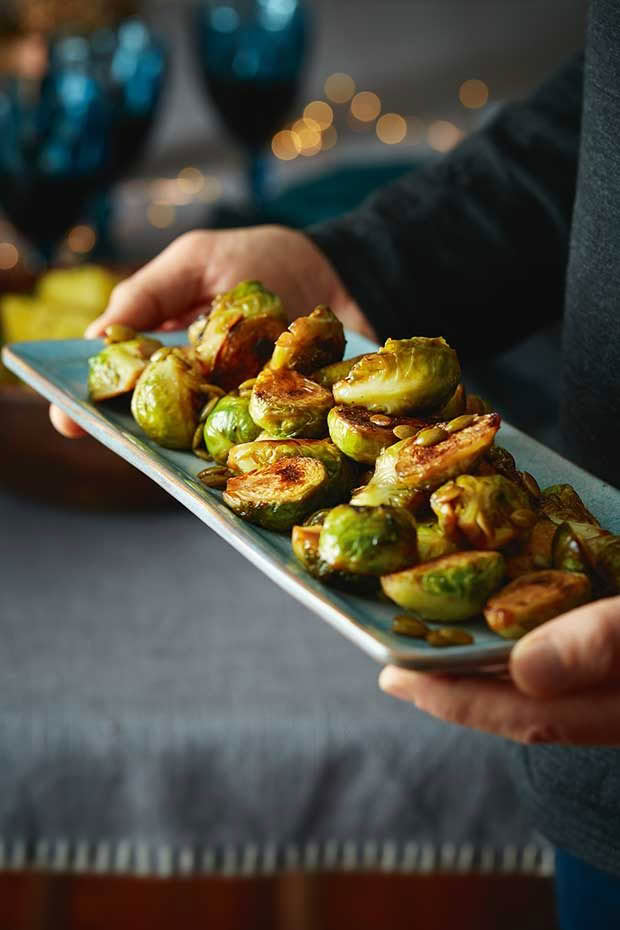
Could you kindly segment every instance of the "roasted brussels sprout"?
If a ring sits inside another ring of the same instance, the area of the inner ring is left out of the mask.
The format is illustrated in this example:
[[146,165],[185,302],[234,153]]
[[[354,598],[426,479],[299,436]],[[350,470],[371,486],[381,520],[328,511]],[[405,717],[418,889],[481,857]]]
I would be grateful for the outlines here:
[[598,526],[599,522],[586,508],[578,494],[570,484],[556,484],[543,490],[540,505],[542,512],[553,522],[558,525],[565,522],[589,523]]
[[553,567],[560,570],[585,573],[590,577],[598,594],[609,595],[620,593],[620,538],[592,524],[586,523],[567,522],[558,526],[553,539]]
[[359,355],[354,357],[340,361],[338,361],[314,371],[309,377],[327,389],[331,390],[336,382],[345,378],[356,363],[362,359],[365,355]]
[[552,545],[557,526],[545,517],[537,519],[537,520],[527,538],[519,542],[515,551],[506,554],[507,575],[511,580],[525,574],[552,567]]
[[90,399],[94,402],[110,399],[133,390],[140,376],[147,366],[150,356],[161,347],[161,342],[145,337],[109,344],[93,357],[89,358],[88,387]]
[[230,392],[246,379],[255,377],[271,356],[276,339],[286,329],[287,319],[280,299],[255,281],[247,281],[239,284],[229,292],[214,298],[212,309],[202,333],[197,323],[192,332],[196,353],[205,374],[214,382]]
[[321,438],[327,434],[327,413],[333,405],[333,399],[331,393],[319,385],[296,372],[286,369],[273,370],[265,369],[258,377],[252,391],[249,408],[251,416],[255,423],[275,438],[292,438],[297,436],[307,438]]
[[324,503],[336,504],[350,493],[354,480],[353,466],[329,439],[316,440],[308,439],[289,439],[287,440],[260,440],[235,446],[230,451],[227,462],[229,468],[233,471],[246,473],[273,463],[285,457],[304,457],[315,458],[325,466],[329,480],[329,492]]
[[419,511],[428,501],[428,493],[408,488],[387,488],[371,482],[366,485],[355,490],[350,502],[354,506],[376,506],[385,505],[402,508],[412,513]]
[[399,437],[394,432],[395,427],[408,427],[410,437],[427,425],[424,420],[375,414],[363,407],[352,405],[339,405],[329,411],[327,423],[331,439],[347,456],[360,463],[373,465],[378,456],[384,449],[398,441]]
[[437,521],[429,521],[425,522],[419,522],[417,528],[417,536],[419,557],[420,563],[431,561],[453,553],[457,551],[458,547],[456,543],[446,535],[443,529]]
[[345,339],[343,325],[327,306],[319,306],[308,315],[298,318],[291,323],[288,329],[278,337],[269,366],[273,369],[288,368],[298,371],[303,374],[309,374],[316,369],[342,360],[345,347]]
[[464,539],[475,549],[499,549],[516,539],[526,537],[536,521],[536,515],[530,507],[529,499],[525,493],[512,482],[500,475],[477,477],[469,475],[463,475],[442,486],[431,497],[431,506],[446,534],[457,541]]
[[417,414],[430,412],[439,408],[449,400],[459,383],[461,372],[456,352],[441,338],[416,337],[403,340],[387,340],[384,347],[375,353],[364,356],[351,370],[345,378],[334,385],[333,390],[337,404],[363,405],[372,411],[393,414]]
[[204,428],[204,439],[207,450],[213,459],[220,464],[225,464],[231,448],[239,444],[252,442],[260,434],[260,428],[254,422],[249,413],[249,396],[239,396],[232,393],[219,399],[205,421]]
[[457,385],[456,389],[445,405],[441,409],[437,411],[436,416],[438,419],[447,421],[467,413],[466,400],[466,392],[462,383]]
[[[411,438],[403,440],[389,447],[377,458],[373,483],[389,487],[406,487],[433,490],[448,480],[472,469],[491,444],[500,424],[500,418],[497,413],[474,418],[472,424],[450,434],[445,428],[450,424],[440,424],[431,428],[438,431],[430,437],[431,430],[424,430]],[[434,442],[423,444],[420,440],[426,439],[425,432]]]
[[405,510],[389,506],[367,507],[357,507],[349,505],[341,505],[332,509],[326,517],[321,530],[319,545],[319,556],[334,570],[366,575],[381,575],[391,571],[397,571],[417,561],[416,525],[413,517]]
[[321,524],[311,524],[306,523],[302,526],[294,526],[291,539],[293,552],[301,563],[311,576],[331,586],[358,593],[369,593],[375,591],[378,587],[378,581],[377,577],[336,571],[329,566],[319,555],[319,542],[321,530]]
[[501,585],[505,571],[505,562],[500,552],[470,551],[453,553],[406,570],[384,576],[381,580],[382,587],[386,595],[401,606],[413,610],[424,619],[442,621],[452,621],[465,620],[480,614],[489,596]]
[[178,348],[170,349],[162,348],[157,351],[139,378],[132,397],[131,410],[135,420],[147,436],[162,446],[175,449],[191,449],[193,437],[198,425],[200,407],[205,402],[201,392],[202,377],[190,354]]
[[517,639],[543,623],[588,601],[591,595],[590,582],[586,575],[554,570],[546,570],[523,575],[512,582],[488,600],[484,613],[487,623],[492,630],[505,638]]
[[266,529],[283,532],[289,530],[322,505],[329,490],[329,479],[324,465],[315,458],[287,457],[260,469],[229,479],[224,494],[224,502],[239,516]]

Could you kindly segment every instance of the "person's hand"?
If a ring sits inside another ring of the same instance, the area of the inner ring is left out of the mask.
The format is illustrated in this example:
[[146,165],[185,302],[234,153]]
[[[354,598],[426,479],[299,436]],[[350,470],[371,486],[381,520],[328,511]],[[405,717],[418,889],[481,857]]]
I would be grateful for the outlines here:
[[[123,323],[141,331],[184,328],[201,313],[207,311],[214,296],[231,288],[241,280],[258,279],[281,297],[291,319],[308,313],[318,304],[328,304],[347,327],[376,339],[375,333],[326,257],[303,233],[277,226],[263,226],[254,228],[226,231],[195,231],[180,237],[156,258],[115,289],[105,312],[87,328],[85,338],[97,338],[111,323]],[[49,410],[52,423],[65,437],[74,438],[84,435],[83,431],[60,410],[53,405]]]
[[407,671],[390,666],[383,669],[379,681],[381,688],[392,696],[414,703],[418,708],[445,721],[493,733],[523,743],[554,743],[580,745],[620,745],[620,597],[613,597],[583,606],[544,624],[518,642],[511,653],[508,680],[444,676]]

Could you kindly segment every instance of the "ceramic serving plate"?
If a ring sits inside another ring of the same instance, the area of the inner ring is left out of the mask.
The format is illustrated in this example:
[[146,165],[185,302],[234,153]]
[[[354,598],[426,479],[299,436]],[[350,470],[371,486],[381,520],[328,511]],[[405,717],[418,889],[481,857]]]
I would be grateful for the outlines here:
[[[460,624],[475,636],[473,645],[436,649],[419,640],[391,633],[392,618],[403,610],[379,600],[341,593],[321,584],[304,571],[292,553],[289,537],[265,531],[241,520],[222,503],[221,492],[205,488],[196,477],[206,463],[189,453],[164,450],[144,437],[128,411],[117,403],[93,405],[87,398],[87,358],[101,349],[102,341],[75,340],[19,343],[3,349],[4,364],[46,398],[62,408],[91,435],[154,480],[280,586],[382,664],[439,671],[486,672],[504,667],[512,645],[487,629],[483,620]],[[606,527],[620,534],[620,492],[599,481],[504,422],[499,440],[515,457],[520,468],[532,472],[543,486],[560,482],[571,483]],[[374,350],[375,346],[357,334],[347,333],[347,356]],[[185,341],[185,333],[156,334],[169,345]]]

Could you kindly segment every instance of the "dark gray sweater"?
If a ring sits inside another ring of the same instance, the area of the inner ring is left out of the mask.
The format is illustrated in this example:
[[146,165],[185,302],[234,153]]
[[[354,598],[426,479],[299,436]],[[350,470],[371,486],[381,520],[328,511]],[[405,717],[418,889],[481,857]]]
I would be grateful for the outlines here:
[[[491,125],[470,138],[439,163],[387,187],[353,214],[310,231],[334,264],[349,289],[382,336],[445,335],[463,357],[483,359],[563,314],[563,363],[560,420],[564,453],[587,469],[620,487],[620,38],[620,2],[592,0],[585,57],[572,62],[526,102],[507,107]],[[515,750],[526,798],[534,814],[536,826],[553,842],[597,866],[620,874],[620,749],[572,749],[542,746]],[[560,378],[560,372],[549,371],[549,378]]]

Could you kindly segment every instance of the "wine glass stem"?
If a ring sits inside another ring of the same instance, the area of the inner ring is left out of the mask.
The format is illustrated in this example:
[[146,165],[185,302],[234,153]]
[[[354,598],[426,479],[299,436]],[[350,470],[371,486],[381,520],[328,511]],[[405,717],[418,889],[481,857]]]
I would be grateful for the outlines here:
[[255,207],[261,207],[265,202],[267,198],[267,194],[269,167],[269,162],[268,155],[262,150],[257,150],[250,151],[248,172],[249,186],[252,199]]

